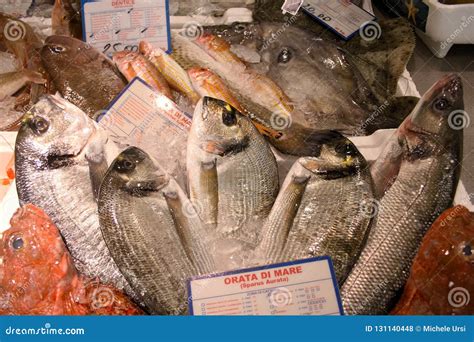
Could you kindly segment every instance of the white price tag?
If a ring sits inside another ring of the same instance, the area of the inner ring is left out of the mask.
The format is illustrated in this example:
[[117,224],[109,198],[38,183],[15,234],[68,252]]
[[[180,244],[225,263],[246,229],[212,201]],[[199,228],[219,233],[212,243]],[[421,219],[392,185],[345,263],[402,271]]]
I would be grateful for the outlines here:
[[338,289],[331,261],[329,257],[314,258],[241,270],[227,272],[215,275],[193,278],[188,282],[189,308],[190,313],[194,315],[342,315],[343,311]]
[[169,11],[168,0],[82,0],[83,28],[84,40],[100,51],[104,53],[110,57],[114,52],[125,50],[138,51],[138,44],[140,40],[146,40],[152,44],[168,52],[171,52],[170,32]]
[[188,133],[190,129],[192,120],[190,115],[182,111],[173,101],[151,89],[144,81],[136,77],[114,101],[106,113],[101,117],[97,118],[99,125],[107,130],[112,141],[122,148],[129,146],[140,147],[156,159],[167,172],[175,177],[180,185],[184,186],[183,179],[185,179],[185,159]]
[[315,0],[305,0],[301,8],[318,21],[329,28],[344,39],[349,39],[364,26],[375,19],[373,15],[349,1],[350,0],[329,0],[325,1]]

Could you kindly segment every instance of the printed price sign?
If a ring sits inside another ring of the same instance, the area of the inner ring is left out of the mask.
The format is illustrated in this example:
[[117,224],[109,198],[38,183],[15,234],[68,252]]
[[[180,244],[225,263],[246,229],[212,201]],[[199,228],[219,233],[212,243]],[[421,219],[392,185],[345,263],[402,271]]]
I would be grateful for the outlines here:
[[241,270],[226,272],[220,274],[193,278],[188,282],[189,308],[190,313],[194,315],[342,315],[343,311],[338,288],[330,258],[326,256]]
[[165,96],[154,91],[141,78],[135,78],[113,102],[107,112],[97,119],[100,126],[107,130],[112,141],[122,148],[129,146],[138,146],[154,157],[167,172],[175,177],[179,184],[185,188],[184,180],[186,176],[185,158],[186,154],[187,138],[191,125],[191,115],[184,112],[171,100]]
[[330,0],[326,1],[312,0],[305,0],[301,8],[318,21],[329,28],[344,39],[348,40],[357,32],[367,24],[375,19],[373,15],[354,4],[348,0]]
[[168,52],[171,51],[169,14],[168,0],[82,0],[83,26],[83,30],[84,40],[110,57],[115,52],[125,50],[138,51],[138,44],[140,40],[146,40],[152,44]]

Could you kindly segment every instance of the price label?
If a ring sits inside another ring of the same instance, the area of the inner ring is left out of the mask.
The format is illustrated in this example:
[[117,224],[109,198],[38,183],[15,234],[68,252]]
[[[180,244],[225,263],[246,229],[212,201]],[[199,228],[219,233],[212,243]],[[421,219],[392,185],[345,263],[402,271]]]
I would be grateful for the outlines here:
[[368,23],[373,21],[376,18],[371,14],[363,9],[355,5],[350,0],[330,0],[326,1],[312,0],[305,0],[301,8],[318,21],[346,40],[350,39],[355,34]]
[[247,269],[227,272],[215,275],[193,278],[188,282],[189,312],[194,315],[343,315],[342,306],[336,281],[331,261],[329,257],[314,258]]
[[169,9],[168,0],[100,0],[96,1],[92,0],[82,0],[83,26],[83,30],[84,40],[100,51],[110,57],[115,52],[124,50],[137,51],[140,40],[145,40],[158,47],[168,52],[171,52]]

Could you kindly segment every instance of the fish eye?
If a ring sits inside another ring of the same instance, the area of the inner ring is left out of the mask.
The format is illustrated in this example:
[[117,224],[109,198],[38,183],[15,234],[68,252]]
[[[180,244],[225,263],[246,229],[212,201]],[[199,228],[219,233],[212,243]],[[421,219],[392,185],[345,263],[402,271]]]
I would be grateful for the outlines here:
[[58,54],[66,50],[65,49],[63,46],[59,45],[52,45],[54,46],[50,46],[49,48],[53,53]]
[[471,256],[473,254],[472,249],[472,247],[471,246],[467,244],[463,249],[463,254],[466,256]]
[[236,110],[229,105],[226,105],[223,110],[222,115],[222,120],[225,125],[230,127],[231,126],[235,125],[237,123],[237,119],[235,111]]
[[234,27],[234,31],[237,33],[241,33],[245,31],[246,27],[245,25],[241,23],[237,23]]
[[38,116],[36,116],[31,120],[29,125],[32,130],[37,134],[43,134],[48,130],[49,126],[49,124],[47,120],[42,117]]
[[435,109],[439,111],[443,111],[449,108],[450,106],[450,104],[446,99],[442,98],[437,100],[436,100],[433,105]]
[[283,64],[287,63],[291,60],[292,56],[292,52],[287,48],[283,48],[283,49],[280,53],[278,57],[278,63],[283,63]]
[[21,236],[13,236],[10,240],[10,245],[13,250],[19,250],[23,248],[24,244],[24,242]]
[[136,167],[136,163],[130,160],[130,159],[125,158],[118,161],[117,162],[116,167],[115,165],[116,170],[122,173],[125,173],[133,171]]
[[335,151],[336,153],[342,156],[353,156],[353,157],[357,155],[357,150],[353,144],[351,143],[341,143],[337,145],[336,144]]

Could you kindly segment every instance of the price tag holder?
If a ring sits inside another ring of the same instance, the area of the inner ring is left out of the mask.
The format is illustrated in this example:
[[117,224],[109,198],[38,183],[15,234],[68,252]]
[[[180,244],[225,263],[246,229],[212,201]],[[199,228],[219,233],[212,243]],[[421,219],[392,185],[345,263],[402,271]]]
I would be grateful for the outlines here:
[[312,0],[305,0],[301,8],[307,13],[319,22],[330,29],[335,33],[347,41],[354,36],[360,29],[370,22],[376,19],[373,15],[349,1],[350,0],[330,0],[326,1]]
[[141,40],[146,40],[150,43],[168,52],[171,52],[170,20],[169,15],[169,4],[167,0],[82,0],[83,28],[83,37],[86,42],[105,54],[110,57],[115,52],[125,50],[138,51],[138,45]]
[[343,311],[337,283],[330,257],[326,256],[233,271],[212,275],[192,278],[188,282],[189,312],[193,315],[342,315]]

